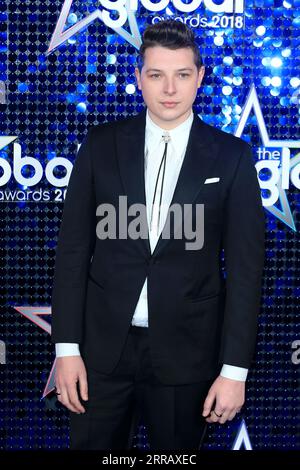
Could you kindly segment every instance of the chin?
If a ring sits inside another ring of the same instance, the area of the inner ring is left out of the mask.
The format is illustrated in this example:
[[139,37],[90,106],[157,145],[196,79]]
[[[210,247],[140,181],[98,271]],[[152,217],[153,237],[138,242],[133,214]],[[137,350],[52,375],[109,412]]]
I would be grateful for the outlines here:
[[173,120],[179,119],[186,111],[185,111],[180,112],[179,110],[170,109],[166,109],[162,114],[161,112],[162,119]]

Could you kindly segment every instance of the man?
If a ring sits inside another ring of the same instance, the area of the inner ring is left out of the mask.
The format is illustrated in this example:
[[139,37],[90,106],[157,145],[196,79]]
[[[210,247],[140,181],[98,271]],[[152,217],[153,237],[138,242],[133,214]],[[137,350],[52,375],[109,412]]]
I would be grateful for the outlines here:
[[[52,302],[52,341],[56,343],[57,362],[56,385],[58,400],[71,411],[71,449],[105,449],[130,448],[138,418],[142,418],[147,428],[151,450],[178,449],[196,449],[200,447],[207,423],[231,421],[244,404],[246,375],[254,353],[264,257],[264,237],[265,221],[257,176],[249,145],[242,140],[205,124],[193,111],[192,106],[204,76],[204,69],[192,31],[181,22],[170,20],[148,27],[144,33],[136,75],[137,83],[146,104],[146,110],[134,117],[92,127],[82,145],[74,165],[67,192],[57,251]],[[203,232],[203,243],[186,248],[190,238],[166,211],[173,206],[182,209],[182,223],[191,221],[196,236]],[[136,206],[146,207],[147,225],[142,223],[141,236],[131,236]],[[103,233],[108,226],[111,207],[116,211],[106,239]],[[168,237],[161,231],[168,223],[171,228]],[[226,274],[222,274],[222,250]],[[126,198],[126,215],[124,201],[120,203],[120,195]],[[129,231],[124,234],[124,217]]]

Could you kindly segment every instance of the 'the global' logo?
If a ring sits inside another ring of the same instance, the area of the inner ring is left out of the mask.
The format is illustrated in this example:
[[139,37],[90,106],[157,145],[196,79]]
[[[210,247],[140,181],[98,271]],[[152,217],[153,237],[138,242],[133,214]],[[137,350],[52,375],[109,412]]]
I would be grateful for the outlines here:
[[[22,156],[21,144],[15,142],[13,145],[13,169],[9,162],[3,158],[0,158],[0,168],[2,168],[2,175],[0,178],[0,186],[7,185],[13,173],[15,179],[19,184],[29,186],[34,186],[40,182],[43,176],[44,171],[41,162],[36,158],[28,156]],[[68,159],[61,157],[55,157],[46,164],[45,171],[45,175],[48,182],[52,185],[58,187],[62,187],[67,186],[73,165]],[[0,150],[9,143],[17,139],[17,137],[0,137]],[[62,166],[65,168],[66,172],[65,176],[61,178],[57,178],[54,173],[54,171],[57,166]],[[26,166],[31,166],[35,172],[30,177],[22,175],[22,169]]]
[[[17,136],[0,136],[0,151],[12,144],[12,159],[9,152],[9,158],[0,157],[0,202],[45,202],[53,200],[55,202],[63,202],[65,198],[66,190],[73,167],[72,163],[67,158],[59,157],[55,157],[48,161],[44,168],[38,159],[30,156],[22,155],[22,149],[20,144],[16,142]],[[38,187],[37,185],[42,182],[44,177],[49,184],[53,187],[52,191]],[[56,176],[56,171],[58,167],[63,168],[65,174],[61,177]],[[30,174],[24,174],[24,170],[31,168]],[[12,177],[18,185],[10,185]],[[6,186],[3,191],[1,188]]]
[[[238,13],[240,14],[244,12],[244,0],[224,0],[221,2],[216,2],[212,0],[192,0],[188,3],[181,0],[161,0],[154,2],[150,0],[117,0],[113,1],[107,0],[99,0],[99,4],[104,8],[101,11],[103,22],[110,27],[122,27],[126,22],[128,18],[128,11],[136,13],[140,4],[147,10],[152,13],[164,10],[172,6],[181,13],[189,13],[194,12],[203,6],[212,13]],[[113,18],[112,11],[117,11],[118,15],[117,19]]]
[[[62,8],[46,54],[50,53],[77,33],[84,29],[96,20],[100,20],[107,26],[112,29],[126,41],[137,49],[139,49],[141,42],[141,38],[137,19],[139,7],[142,6],[151,14],[155,14],[159,12],[165,13],[167,18],[172,18],[187,23],[190,27],[233,28],[242,28],[244,24],[243,20],[244,6],[244,0],[225,0],[221,1],[205,0],[192,0],[187,3],[182,0],[160,0],[156,1],[148,0],[95,0],[95,9],[85,16],[80,15],[75,9],[71,14],[71,9],[73,4],[73,0],[64,0]],[[189,14],[203,10],[213,16],[209,18],[203,17],[198,13],[197,18]],[[157,16],[153,18],[152,23],[166,18]],[[127,24],[129,31],[125,27]]]
[[294,140],[272,140],[269,136],[257,94],[255,86],[253,83],[246,99],[237,127],[234,134],[241,138],[251,111],[253,110],[256,117],[258,128],[263,146],[257,149],[257,160],[256,167],[258,174],[259,183],[262,190],[262,199],[264,207],[277,218],[287,225],[293,230],[296,231],[293,215],[291,211],[286,191],[293,186],[300,190],[300,152],[291,157],[290,149],[300,149],[300,141]]

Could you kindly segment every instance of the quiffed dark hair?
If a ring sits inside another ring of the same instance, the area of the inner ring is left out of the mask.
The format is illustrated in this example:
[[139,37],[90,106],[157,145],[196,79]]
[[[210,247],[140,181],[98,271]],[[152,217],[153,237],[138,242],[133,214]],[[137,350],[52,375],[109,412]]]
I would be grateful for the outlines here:
[[159,46],[175,50],[181,48],[191,48],[194,54],[194,62],[198,70],[203,64],[197,43],[196,44],[194,33],[186,24],[178,20],[168,19],[149,26],[145,29],[142,38],[142,43],[139,50],[139,54],[137,60],[137,66],[141,72],[141,70],[144,64],[144,55],[147,48],[152,47]]

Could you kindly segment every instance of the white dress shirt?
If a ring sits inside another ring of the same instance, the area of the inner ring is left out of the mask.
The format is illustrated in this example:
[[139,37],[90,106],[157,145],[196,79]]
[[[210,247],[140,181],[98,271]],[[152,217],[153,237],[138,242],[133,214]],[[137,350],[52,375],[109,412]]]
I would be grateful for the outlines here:
[[[146,203],[149,234],[149,241],[152,254],[153,253],[167,216],[168,208],[171,202],[185,154],[190,131],[194,116],[192,109],[187,119],[176,127],[167,131],[159,127],[150,117],[148,109],[146,115],[145,142],[144,152],[145,158],[145,185]],[[150,228],[150,217],[155,186],[160,164],[165,146],[162,135],[167,132],[171,139],[168,145],[162,199],[159,228],[157,224],[158,204],[160,197],[162,170],[160,176],[158,182],[153,215],[154,224]],[[132,319],[132,324],[141,327],[148,327],[147,277],[146,278],[139,297]],[[247,376],[248,370],[244,368],[224,364],[221,371],[221,376],[236,380],[245,381]],[[76,343],[56,343],[56,357],[72,355],[80,355],[79,345]]]

